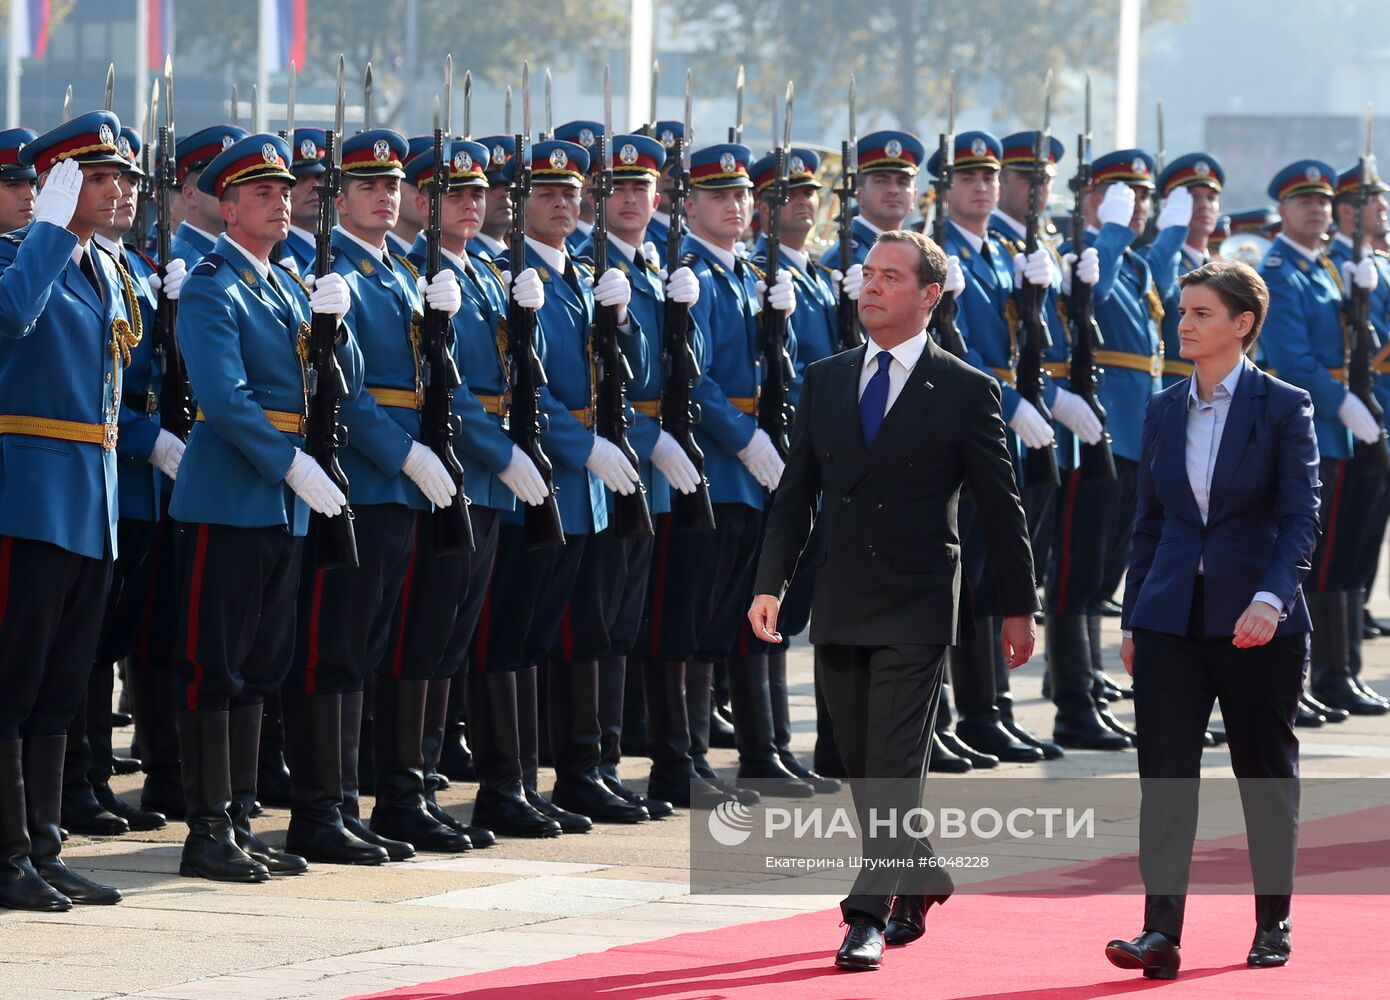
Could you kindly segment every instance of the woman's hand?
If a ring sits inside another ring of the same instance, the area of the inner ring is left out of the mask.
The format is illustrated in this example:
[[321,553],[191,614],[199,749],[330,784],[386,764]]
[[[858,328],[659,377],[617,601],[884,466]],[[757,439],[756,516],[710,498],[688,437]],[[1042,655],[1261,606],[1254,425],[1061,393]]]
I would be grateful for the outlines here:
[[1235,625],[1232,643],[1236,648],[1252,648],[1266,644],[1273,637],[1279,621],[1279,611],[1264,601],[1256,600],[1251,603]]
[[1121,645],[1120,655],[1128,675],[1133,676],[1134,643],[1132,637],[1123,637]]

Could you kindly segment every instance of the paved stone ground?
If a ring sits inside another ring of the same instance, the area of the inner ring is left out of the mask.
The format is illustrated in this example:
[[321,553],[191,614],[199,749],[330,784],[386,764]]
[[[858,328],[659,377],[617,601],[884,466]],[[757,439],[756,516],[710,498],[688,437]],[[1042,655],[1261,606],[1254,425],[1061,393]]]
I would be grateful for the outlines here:
[[[689,826],[684,816],[634,827],[600,827],[590,834],[543,841],[502,840],[495,848],[455,857],[431,856],[378,868],[316,867],[310,874],[257,886],[220,885],[176,876],[182,823],[159,832],[107,840],[74,838],[63,852],[69,863],[122,889],[127,899],[118,907],[79,907],[65,914],[41,915],[0,911],[0,996],[8,1000],[86,1000],[137,996],[151,1000],[329,1000],[506,966],[531,964],[685,932],[766,919],[833,906],[833,897],[693,895],[689,892]],[[1304,777],[1390,776],[1390,717],[1380,717],[1300,732]],[[1004,765],[994,775],[1110,776],[1134,773],[1135,755],[1071,752],[1063,760],[1033,767]],[[810,653],[804,644],[794,651],[790,665],[796,748],[809,752],[815,738]],[[1019,721],[1038,733],[1050,732],[1051,710],[1040,698],[1041,654],[1014,676]],[[1390,638],[1367,643],[1367,677],[1383,691],[1390,691]],[[281,843],[288,815],[272,808],[255,825],[273,843]],[[467,816],[474,789],[457,783],[440,798],[456,815]],[[1107,655],[1113,674],[1120,676],[1117,623],[1106,620]],[[1205,755],[1206,771],[1228,774],[1228,755],[1222,747]],[[640,786],[646,761],[627,761],[622,772]],[[715,766],[732,765],[732,751],[715,751]],[[1377,611],[1390,618],[1390,599],[1380,598]],[[116,790],[129,793],[135,780],[122,777]],[[1133,721],[1126,702],[1118,714]]]

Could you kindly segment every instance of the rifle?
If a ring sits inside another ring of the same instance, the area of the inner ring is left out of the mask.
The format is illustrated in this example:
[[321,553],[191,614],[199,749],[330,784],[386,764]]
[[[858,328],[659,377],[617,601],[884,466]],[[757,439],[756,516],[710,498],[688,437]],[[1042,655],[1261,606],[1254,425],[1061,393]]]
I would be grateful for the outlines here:
[[[1020,341],[1015,365],[1017,390],[1022,398],[1034,407],[1050,424],[1052,417],[1045,403],[1042,361],[1043,351],[1052,345],[1044,313],[1047,287],[1024,281],[1020,296]],[[1041,190],[1047,179],[1051,143],[1050,104],[1052,73],[1049,69],[1045,83],[1044,128],[1035,134],[1033,166],[1029,173],[1029,186],[1024,253],[1031,256],[1039,247],[1040,217],[1044,206],[1039,204]],[[1025,483],[1060,486],[1055,441],[1045,447],[1027,449],[1024,460]]]
[[[693,381],[699,376],[698,364],[690,339],[689,305],[665,298],[663,319],[663,365],[665,376],[660,410],[662,427],[679,443],[698,474],[699,484],[693,494],[672,491],[671,500],[674,529],[679,532],[710,531],[716,526],[704,463],[704,455],[694,437],[693,428],[699,417],[699,408],[692,398]],[[681,249],[684,225],[684,205],[691,191],[690,160],[692,130],[692,76],[688,69],[685,82],[684,132],[675,138],[671,153],[677,165],[672,178],[670,224],[667,249],[668,266],[673,270],[682,265]]]
[[[760,336],[763,359],[763,378],[759,396],[758,425],[768,434],[783,459],[788,455],[794,410],[790,402],[790,387],[795,378],[795,371],[787,346],[787,313],[765,306],[759,314]],[[793,84],[789,81],[786,88],[782,141],[773,149],[775,179],[766,193],[765,221],[767,274],[765,280],[769,288],[775,282],[780,263],[780,212],[790,199],[789,168],[793,99]]]
[[[948,121],[947,131],[939,134],[938,143],[940,166],[937,177],[933,182],[935,198],[932,238],[944,251],[947,242],[949,211],[947,203],[954,172],[954,121],[956,93],[954,71],[951,72],[949,86]],[[931,328],[939,345],[957,357],[964,357],[967,349],[956,322],[956,304],[954,296],[943,292],[931,316]]]
[[[852,223],[852,205],[857,193],[857,160],[856,87],[855,78],[851,74],[849,86],[849,138],[842,143],[841,162],[841,184],[836,190],[838,201],[837,229],[839,242],[838,267],[843,276],[854,263]],[[864,343],[858,320],[857,304],[842,287],[839,293],[837,309],[837,339],[839,351],[850,350]]]
[[[596,432],[620,450],[635,469],[639,467],[638,458],[627,437],[629,424],[626,387],[632,378],[632,372],[620,346],[616,307],[596,305],[591,337],[597,366],[595,392]],[[605,65],[604,80],[604,128],[595,140],[595,155],[600,167],[593,190],[595,201],[595,224],[592,233],[595,283],[608,269],[607,245],[608,241],[607,202],[614,189],[613,167],[611,73]],[[616,536],[621,539],[654,535],[645,487],[639,480],[634,491],[626,495],[614,494],[614,516]]]
[[[305,452],[317,461],[334,484],[347,496],[349,483],[338,462],[338,450],[347,439],[339,424],[340,404],[347,394],[347,383],[335,353],[339,332],[338,318],[330,314],[314,314],[307,332]],[[324,162],[326,170],[319,198],[319,212],[315,242],[315,279],[321,279],[332,271],[331,233],[336,221],[335,199],[342,189],[341,148],[345,109],[344,82],[344,57],[339,55],[334,127],[326,132]],[[315,565],[317,569],[352,568],[359,566],[353,512],[346,504],[340,516],[327,518],[315,514]]]
[[[1103,436],[1094,446],[1082,442],[1080,448],[1080,468],[1084,481],[1114,481],[1116,476],[1111,437],[1104,427],[1107,418],[1105,410],[1097,396],[1098,371],[1094,354],[1104,341],[1093,314],[1092,287],[1073,275],[1067,309],[1072,330],[1072,348],[1069,369],[1070,390],[1084,401],[1101,422]],[[1084,200],[1091,185],[1091,85],[1089,75],[1086,83],[1085,126],[1077,141],[1077,171],[1071,181],[1074,199],[1071,221],[1071,247],[1078,260],[1085,246]]]
[[[512,440],[534,463],[549,492],[540,506],[524,506],[524,529],[527,548],[536,549],[565,544],[563,526],[556,498],[552,466],[540,443],[541,427],[539,396],[546,378],[536,347],[536,312],[516,305],[514,296],[509,296],[507,309],[508,343],[513,382],[509,429]],[[512,210],[512,226],[508,237],[511,268],[515,276],[525,269],[525,218],[527,201],[531,193],[530,136],[531,127],[529,62],[525,62],[522,71],[522,131],[515,134],[514,171],[509,193]]]
[[[1377,336],[1370,319],[1370,291],[1351,282],[1347,307],[1348,328],[1350,344],[1347,366],[1349,391],[1361,401],[1375,418],[1380,429],[1379,439],[1373,443],[1355,442],[1353,456],[1359,476],[1381,476],[1390,471],[1390,445],[1384,423],[1385,412],[1375,395],[1371,356]],[[1370,191],[1375,173],[1373,146],[1373,108],[1368,104],[1366,130],[1366,151],[1358,160],[1359,183],[1352,200],[1354,215],[1351,261],[1358,264],[1367,255],[1364,227],[1364,209],[1370,198]]]
[[[154,340],[155,361],[162,376],[159,406],[161,428],[186,442],[193,425],[194,409],[193,392],[176,337],[177,301],[168,297],[161,288],[157,298]],[[171,253],[173,199],[176,195],[175,129],[174,125],[171,58],[166,58],[164,70],[164,122],[158,129],[159,156],[154,188],[156,208],[156,250],[161,280],[166,276]]]
[[[456,420],[452,408],[453,392],[463,384],[453,352],[454,334],[451,317],[442,311],[431,308],[426,304],[421,329],[421,377],[424,395],[421,419],[421,442],[439,458],[456,490],[454,501],[445,507],[436,507],[432,515],[436,551],[443,554],[472,551],[475,545],[464,487],[464,471],[453,447]],[[442,126],[436,98],[433,134],[434,174],[428,192],[428,215],[426,227],[426,281],[442,271],[442,201],[450,182],[450,164],[445,151],[445,136],[451,131],[452,55],[446,57],[444,83],[446,112]]]

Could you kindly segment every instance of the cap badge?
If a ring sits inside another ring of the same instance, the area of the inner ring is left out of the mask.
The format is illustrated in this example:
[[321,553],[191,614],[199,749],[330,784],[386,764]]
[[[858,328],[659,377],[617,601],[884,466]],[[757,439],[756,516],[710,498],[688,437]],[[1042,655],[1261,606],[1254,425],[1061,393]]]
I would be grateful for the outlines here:
[[568,165],[569,160],[566,152],[562,149],[557,148],[550,153],[549,161],[553,169],[560,170],[565,169]]
[[1211,167],[1205,160],[1199,160],[1194,163],[1193,171],[1196,176],[1203,177],[1209,176],[1211,172]]
[[278,152],[273,143],[268,142],[263,145],[261,150],[263,158],[267,163],[277,163],[279,159]]
[[984,139],[980,137],[976,137],[971,144],[971,153],[977,157],[982,157],[988,152],[988,145]]
[[886,144],[884,148],[888,157],[892,158],[896,158],[901,156],[903,149],[901,142],[896,139],[890,139]]
[[1309,165],[1305,171],[1305,178],[1309,181],[1317,181],[1321,180],[1321,173],[1317,166]]
[[99,141],[105,145],[112,145],[114,142],[114,134],[111,128],[108,124],[104,123],[99,128],[98,133]]
[[235,140],[233,136],[229,134],[224,134],[221,139],[221,147],[224,151],[233,145]]
[[737,166],[737,160],[733,153],[729,152],[721,154],[719,162],[721,170],[726,173],[735,173]]
[[391,150],[389,142],[385,138],[376,140],[373,146],[373,154],[375,159],[380,162],[386,162],[390,160]]
[[299,149],[302,159],[314,159],[317,155],[317,146],[312,138],[306,138],[301,141]]
[[507,153],[505,147],[500,144],[496,144],[491,151],[491,161],[495,166],[500,166],[506,163],[507,159]]
[[630,143],[625,143],[619,152],[619,158],[624,165],[630,166],[636,163],[638,159],[638,152],[634,145]]
[[790,174],[804,174],[809,173],[801,156],[792,156],[789,160],[788,170]]
[[1148,172],[1146,163],[1142,157],[1136,157],[1131,162],[1132,172],[1140,176],[1146,176]]
[[133,150],[129,138],[123,135],[117,140],[117,146],[120,153],[127,158],[133,158]]
[[581,145],[587,148],[592,147],[595,141],[595,136],[593,131],[589,128],[585,127],[580,130],[578,134],[578,140]]
[[673,130],[668,128],[663,130],[661,134],[660,140],[666,149],[672,148],[675,142],[675,136]]
[[453,169],[461,173],[472,172],[473,164],[471,156],[465,151],[460,151],[453,157]]

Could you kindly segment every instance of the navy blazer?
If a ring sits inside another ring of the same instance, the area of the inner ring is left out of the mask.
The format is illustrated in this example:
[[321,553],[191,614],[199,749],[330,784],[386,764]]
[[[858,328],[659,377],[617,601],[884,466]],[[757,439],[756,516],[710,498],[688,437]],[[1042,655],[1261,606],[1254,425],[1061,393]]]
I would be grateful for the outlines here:
[[1205,573],[1205,634],[1228,637],[1257,592],[1268,591],[1278,596],[1286,607],[1275,635],[1306,633],[1312,629],[1300,584],[1309,571],[1319,529],[1319,457],[1309,393],[1273,377],[1246,361],[1232,398],[1213,474],[1207,522],[1203,523],[1186,471],[1186,427],[1190,379],[1186,378],[1152,397],[1144,421],[1137,518],[1126,585],[1123,626],[1185,636],[1199,561]]

